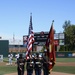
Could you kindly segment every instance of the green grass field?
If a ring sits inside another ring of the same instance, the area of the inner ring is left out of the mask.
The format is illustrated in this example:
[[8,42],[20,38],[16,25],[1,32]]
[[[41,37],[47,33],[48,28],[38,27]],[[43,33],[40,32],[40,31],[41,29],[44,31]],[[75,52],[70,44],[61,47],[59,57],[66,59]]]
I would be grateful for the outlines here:
[[75,74],[75,66],[54,66],[53,71],[57,72],[61,72],[66,73]]
[[[55,65],[53,69],[53,71],[57,72],[61,72],[68,73],[75,74],[75,66],[57,66]],[[75,62],[75,58],[56,58],[56,62]]]
[[[57,72],[61,72],[68,73],[75,74],[75,66],[57,66],[55,65],[53,69],[53,71]],[[2,65],[4,66],[0,66],[0,75],[2,75],[10,73],[17,72],[17,67],[15,66],[10,66]],[[56,58],[56,62],[75,62],[75,58]],[[8,59],[6,58],[4,58],[4,62],[8,62]]]
[[16,66],[0,66],[0,75],[2,75],[10,73],[17,72]]
[[56,58],[56,62],[75,62],[75,58]]

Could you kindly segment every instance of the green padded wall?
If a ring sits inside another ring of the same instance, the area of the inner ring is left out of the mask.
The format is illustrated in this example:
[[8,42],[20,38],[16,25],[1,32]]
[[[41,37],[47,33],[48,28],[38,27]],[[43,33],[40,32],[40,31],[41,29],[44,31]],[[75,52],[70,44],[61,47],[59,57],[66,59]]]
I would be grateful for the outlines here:
[[0,55],[3,55],[3,57],[7,57],[8,56],[9,46],[9,41],[7,40],[0,40]]

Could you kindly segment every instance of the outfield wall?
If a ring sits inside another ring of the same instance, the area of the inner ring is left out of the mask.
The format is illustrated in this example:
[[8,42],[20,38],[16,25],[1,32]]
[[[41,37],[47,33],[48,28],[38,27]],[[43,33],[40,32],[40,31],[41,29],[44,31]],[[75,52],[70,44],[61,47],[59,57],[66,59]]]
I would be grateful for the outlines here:
[[8,55],[9,45],[9,41],[7,40],[0,40],[0,55],[3,55],[3,57],[7,57]]
[[56,58],[75,58],[75,52],[56,52]]

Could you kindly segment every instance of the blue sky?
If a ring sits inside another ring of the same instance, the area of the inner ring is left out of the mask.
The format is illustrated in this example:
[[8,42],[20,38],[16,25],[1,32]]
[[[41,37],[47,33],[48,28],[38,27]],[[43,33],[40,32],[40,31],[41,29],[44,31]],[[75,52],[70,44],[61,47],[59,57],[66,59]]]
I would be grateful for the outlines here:
[[52,20],[54,20],[54,28],[56,31],[56,33],[63,32],[62,24],[63,25],[65,21],[66,20],[70,20],[72,24],[75,24],[75,0],[0,0],[0,36],[7,38],[7,37],[12,38],[14,33],[15,37],[15,38],[22,39],[23,35],[27,35],[28,34],[28,30],[30,19],[30,13],[32,13],[32,17],[33,29],[34,32],[47,31],[51,30],[50,29],[50,25],[51,27]]

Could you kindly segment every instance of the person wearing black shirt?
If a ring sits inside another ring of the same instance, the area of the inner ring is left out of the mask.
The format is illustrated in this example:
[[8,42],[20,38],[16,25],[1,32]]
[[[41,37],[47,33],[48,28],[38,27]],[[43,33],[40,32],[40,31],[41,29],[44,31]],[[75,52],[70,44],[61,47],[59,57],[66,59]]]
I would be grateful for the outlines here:
[[38,55],[40,54],[37,54],[35,60],[34,58],[35,68],[34,66],[35,71],[35,75],[41,75],[42,65],[42,58]]
[[22,54],[20,54],[19,58],[17,60],[17,67],[18,75],[24,75],[24,70],[25,60],[22,56]]
[[34,65],[34,61],[31,54],[30,54],[28,58],[27,56],[27,62],[26,67],[27,71],[27,75],[32,75],[33,73]]
[[45,51],[43,57],[43,74],[45,75],[49,75],[49,68],[48,70],[49,65],[48,67],[49,63],[48,62],[47,51]]

